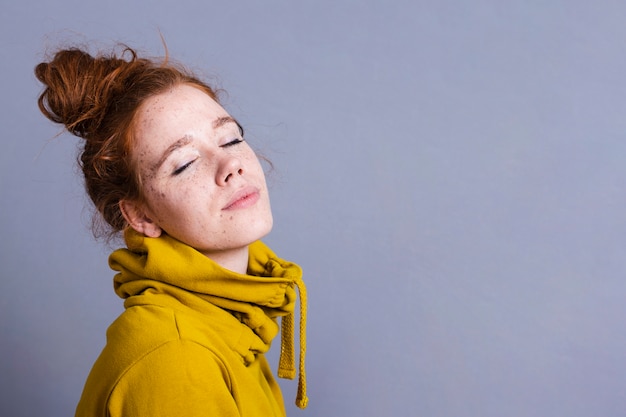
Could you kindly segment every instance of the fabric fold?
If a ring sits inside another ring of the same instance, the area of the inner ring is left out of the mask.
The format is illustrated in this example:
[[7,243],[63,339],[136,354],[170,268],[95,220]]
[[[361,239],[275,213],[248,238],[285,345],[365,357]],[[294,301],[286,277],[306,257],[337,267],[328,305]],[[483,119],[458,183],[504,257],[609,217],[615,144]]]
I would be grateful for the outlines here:
[[279,330],[276,318],[281,317],[281,351],[278,373],[279,377],[292,379],[296,377],[295,360],[295,303],[299,292],[300,298],[299,321],[299,352],[297,406],[304,409],[307,405],[305,364],[306,346],[306,288],[302,279],[302,272],[299,266],[279,258],[260,240],[249,245],[249,262],[247,274],[240,274],[226,269],[191,247],[166,235],[156,238],[148,238],[129,229],[125,234],[127,248],[114,251],[109,258],[109,264],[117,273],[114,279],[114,291],[129,304],[137,303],[144,293],[161,293],[170,295],[185,305],[199,312],[214,306],[234,316],[248,331],[242,330],[238,333],[233,333],[232,329],[223,329],[224,339],[246,364],[251,364],[259,353],[265,353]]

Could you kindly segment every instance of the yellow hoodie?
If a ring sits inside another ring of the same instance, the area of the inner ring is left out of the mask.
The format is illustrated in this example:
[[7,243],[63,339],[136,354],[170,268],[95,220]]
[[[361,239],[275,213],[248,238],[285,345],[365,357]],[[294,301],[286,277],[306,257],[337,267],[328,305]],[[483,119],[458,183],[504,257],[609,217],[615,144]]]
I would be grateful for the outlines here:
[[295,375],[293,328],[296,286],[300,292],[300,356],[297,406],[304,408],[307,403],[304,364],[305,342],[306,294],[299,266],[279,258],[260,241],[250,245],[248,275],[238,274],[225,269],[190,247],[170,237],[148,238],[129,230],[125,236],[128,249],[120,249],[112,253],[109,261],[112,269],[119,271],[114,278],[115,292],[124,299],[125,310],[107,330],[107,344],[92,368],[76,411],[77,417],[160,416],[286,416],[280,389],[273,376],[264,355],[279,330],[276,317],[282,317],[281,355],[278,375],[292,379]]

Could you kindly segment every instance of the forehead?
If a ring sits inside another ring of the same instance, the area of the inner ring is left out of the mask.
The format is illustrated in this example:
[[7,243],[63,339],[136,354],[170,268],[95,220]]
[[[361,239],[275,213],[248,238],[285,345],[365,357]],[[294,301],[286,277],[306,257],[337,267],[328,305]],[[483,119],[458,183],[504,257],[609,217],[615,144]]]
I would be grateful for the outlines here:
[[149,98],[141,105],[136,113],[133,130],[134,142],[132,146],[134,153],[142,159],[146,157],[152,157],[161,153],[173,143],[184,137],[204,137],[212,135],[217,127],[216,120],[230,117],[226,111],[212,98],[205,92],[195,87],[188,85],[179,85],[163,93],[155,95]]
[[169,90],[163,93],[155,95],[145,100],[138,110],[136,117],[136,129],[151,129],[156,128],[160,130],[170,128],[176,128],[177,124],[193,122],[207,122],[222,117],[228,116],[228,113],[212,98],[208,94],[196,87],[184,84],[176,86]]

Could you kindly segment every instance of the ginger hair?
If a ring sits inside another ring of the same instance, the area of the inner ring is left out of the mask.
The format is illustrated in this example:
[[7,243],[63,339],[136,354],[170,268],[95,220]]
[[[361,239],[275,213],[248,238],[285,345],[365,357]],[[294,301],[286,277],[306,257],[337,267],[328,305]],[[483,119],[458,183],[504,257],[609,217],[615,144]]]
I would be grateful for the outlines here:
[[128,226],[118,205],[121,200],[142,200],[141,179],[132,162],[132,153],[134,138],[134,120],[138,110],[145,100],[181,84],[188,84],[200,89],[218,102],[217,91],[183,67],[172,62],[166,57],[160,60],[140,58],[135,50],[126,46],[119,52],[93,56],[79,48],[60,49],[48,62],[39,63],[35,69],[36,78],[46,86],[38,100],[39,109],[49,120],[63,125],[72,134],[84,139],[79,158],[79,165],[83,172],[86,190],[96,209],[106,223],[100,222],[98,216],[94,216],[93,231],[96,236],[106,235],[112,237]]

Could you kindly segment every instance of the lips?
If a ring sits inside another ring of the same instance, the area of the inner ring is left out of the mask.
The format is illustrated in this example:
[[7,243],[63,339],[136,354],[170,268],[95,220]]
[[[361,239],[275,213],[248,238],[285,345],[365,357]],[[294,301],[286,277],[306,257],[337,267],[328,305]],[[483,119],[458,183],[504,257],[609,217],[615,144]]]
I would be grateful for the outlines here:
[[251,186],[247,186],[240,190],[235,193],[229,201],[221,210],[232,210],[241,209],[249,207],[253,205],[259,200],[260,196],[259,190],[255,187]]

